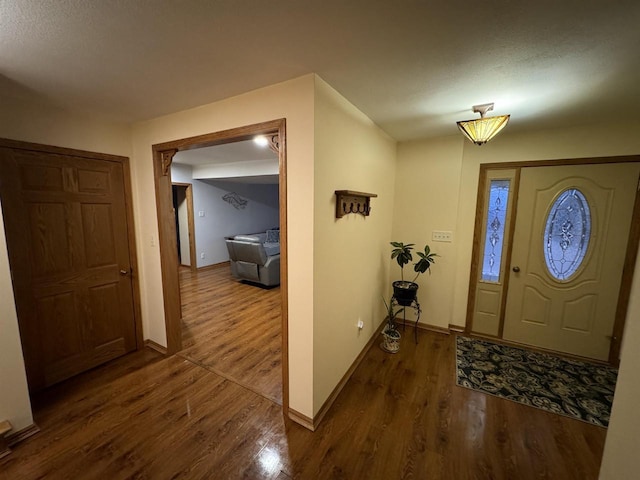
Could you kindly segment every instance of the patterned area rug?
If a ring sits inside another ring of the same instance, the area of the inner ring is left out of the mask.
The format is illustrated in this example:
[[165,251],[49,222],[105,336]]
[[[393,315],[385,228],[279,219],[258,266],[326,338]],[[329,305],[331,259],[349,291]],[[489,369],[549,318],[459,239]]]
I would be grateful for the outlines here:
[[595,365],[573,360],[565,359],[551,355],[493,343],[488,341],[458,336],[456,354],[458,385],[577,419],[604,427],[608,426],[611,408],[617,376],[617,370],[607,366]]

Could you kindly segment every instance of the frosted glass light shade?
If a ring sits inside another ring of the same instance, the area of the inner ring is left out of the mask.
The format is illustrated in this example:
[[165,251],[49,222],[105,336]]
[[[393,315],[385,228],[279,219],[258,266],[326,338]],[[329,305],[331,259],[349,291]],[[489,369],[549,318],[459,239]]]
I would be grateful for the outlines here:
[[510,115],[501,115],[503,116],[485,117],[474,120],[462,121],[456,122],[461,132],[471,141],[477,145],[482,145],[490,140],[500,132],[508,123]]

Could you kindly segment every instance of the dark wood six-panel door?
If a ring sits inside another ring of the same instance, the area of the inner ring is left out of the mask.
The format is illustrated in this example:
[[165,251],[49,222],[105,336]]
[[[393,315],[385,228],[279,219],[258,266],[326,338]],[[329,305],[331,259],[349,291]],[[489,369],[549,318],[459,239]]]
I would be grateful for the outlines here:
[[0,147],[0,192],[22,344],[30,389],[36,391],[136,349],[136,335],[123,166],[120,162],[69,155]]

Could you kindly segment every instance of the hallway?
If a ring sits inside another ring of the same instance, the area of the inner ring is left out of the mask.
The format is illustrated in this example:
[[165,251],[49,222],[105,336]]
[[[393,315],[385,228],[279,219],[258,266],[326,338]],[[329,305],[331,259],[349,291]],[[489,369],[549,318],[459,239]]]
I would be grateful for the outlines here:
[[0,479],[121,479],[138,478],[161,479],[177,478],[192,479],[374,479],[423,478],[449,480],[527,480],[531,479],[596,480],[605,439],[606,429],[455,386],[454,374],[455,336],[419,331],[419,345],[405,339],[413,335],[408,329],[399,354],[386,354],[374,344],[315,433],[283,418],[280,406],[251,391],[176,355],[166,358],[149,350],[137,352],[49,389],[35,404],[36,421],[43,431],[17,447],[0,464]]

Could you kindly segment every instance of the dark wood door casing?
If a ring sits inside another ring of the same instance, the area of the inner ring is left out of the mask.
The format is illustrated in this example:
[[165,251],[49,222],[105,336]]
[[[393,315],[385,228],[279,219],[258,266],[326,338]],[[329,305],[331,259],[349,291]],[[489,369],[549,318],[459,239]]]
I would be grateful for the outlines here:
[[4,140],[0,140],[0,190],[19,326],[30,390],[38,390],[140,347],[142,343],[134,245],[128,163],[127,158]]

